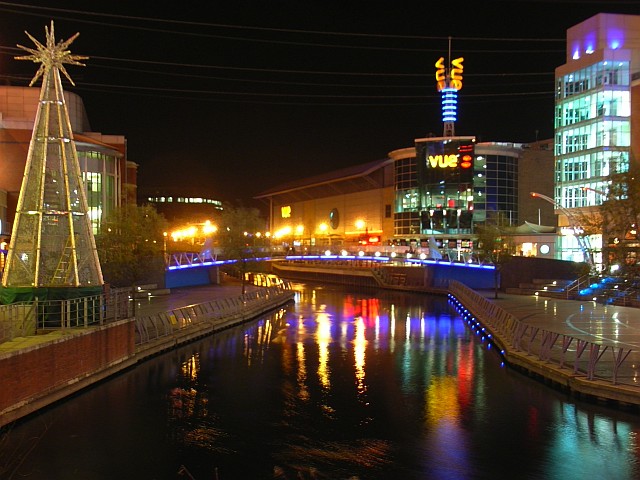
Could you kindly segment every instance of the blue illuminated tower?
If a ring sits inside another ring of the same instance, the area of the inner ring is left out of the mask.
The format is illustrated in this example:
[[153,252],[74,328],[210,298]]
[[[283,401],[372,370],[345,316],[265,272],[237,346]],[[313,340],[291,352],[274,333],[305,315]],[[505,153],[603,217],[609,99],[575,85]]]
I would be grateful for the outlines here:
[[46,46],[25,32],[35,45],[35,49],[18,46],[31,54],[15,58],[41,64],[29,86],[42,77],[42,86],[14,222],[11,239],[2,281],[1,303],[10,303],[37,295],[41,298],[70,298],[101,293],[103,279],[89,217],[85,191],[61,81],[60,71],[73,84],[63,64],[84,65],[78,61],[88,58],[71,54],[67,49],[79,34],[65,41],[55,42],[53,21],[49,30],[45,26]]
[[[457,119],[457,102],[458,96],[457,92],[462,88],[462,77],[463,67],[462,63],[464,58],[460,57],[449,62],[451,67],[445,66],[443,56],[435,63],[436,71],[437,89],[441,94],[442,118],[444,125],[443,137],[451,137],[455,136],[455,123]],[[449,53],[451,49],[449,44]]]

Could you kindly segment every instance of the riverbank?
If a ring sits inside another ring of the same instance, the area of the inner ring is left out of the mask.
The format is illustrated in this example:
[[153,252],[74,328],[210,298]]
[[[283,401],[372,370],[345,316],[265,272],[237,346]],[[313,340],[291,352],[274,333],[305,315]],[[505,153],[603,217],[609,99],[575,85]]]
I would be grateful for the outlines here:
[[251,320],[265,313],[283,306],[293,300],[295,294],[286,283],[280,288],[247,286],[244,296],[240,284],[232,281],[224,284],[180,289],[172,293],[137,301],[136,317],[84,328],[68,328],[25,337],[17,337],[0,345],[0,376],[3,380],[3,387],[0,391],[0,427],[9,424],[136,365],[154,355],[167,351],[223,329]]

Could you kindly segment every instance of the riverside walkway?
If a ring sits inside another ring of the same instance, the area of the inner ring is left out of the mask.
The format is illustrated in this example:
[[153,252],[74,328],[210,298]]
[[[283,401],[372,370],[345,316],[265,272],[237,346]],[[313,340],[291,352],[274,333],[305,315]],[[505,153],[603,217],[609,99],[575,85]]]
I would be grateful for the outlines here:
[[556,386],[577,396],[634,409],[640,409],[640,309],[631,307],[604,305],[592,301],[559,299],[532,295],[519,295],[500,293],[494,299],[494,291],[473,291],[455,283],[450,286],[451,295],[475,316],[471,322],[474,329],[487,329],[491,334],[495,343],[502,349],[505,360],[509,365]]
[[171,290],[168,294],[155,296],[151,295],[142,299],[136,298],[134,319],[136,357],[139,361],[164,351],[171,350],[178,346],[226,328],[240,324],[280,307],[294,299],[294,293],[287,281],[271,286],[255,286],[225,279],[222,284],[213,285],[193,286]]
[[[150,296],[146,298],[136,300],[136,316],[151,315],[170,311],[185,307],[222,299],[226,298],[237,297],[242,294],[242,286],[239,281],[231,280],[227,280],[222,284],[184,287],[171,289],[170,293],[165,295]],[[255,291],[259,288],[251,284],[245,284],[245,292],[248,293]]]

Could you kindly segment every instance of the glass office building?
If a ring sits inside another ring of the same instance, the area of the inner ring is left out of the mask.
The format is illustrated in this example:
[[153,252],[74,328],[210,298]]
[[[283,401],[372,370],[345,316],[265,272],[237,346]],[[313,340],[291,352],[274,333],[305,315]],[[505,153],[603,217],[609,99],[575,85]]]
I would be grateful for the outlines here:
[[[605,14],[599,14],[567,30],[567,51],[566,63],[556,69],[555,104],[555,187],[554,198],[559,216],[559,225],[563,227],[559,250],[562,259],[582,261],[587,253],[581,249],[574,232],[579,228],[575,219],[580,213],[601,205],[606,198],[611,175],[628,171],[632,141],[631,119],[632,105],[632,73],[637,67],[640,44],[640,16]],[[601,264],[602,235],[592,235],[588,240],[595,263]]]

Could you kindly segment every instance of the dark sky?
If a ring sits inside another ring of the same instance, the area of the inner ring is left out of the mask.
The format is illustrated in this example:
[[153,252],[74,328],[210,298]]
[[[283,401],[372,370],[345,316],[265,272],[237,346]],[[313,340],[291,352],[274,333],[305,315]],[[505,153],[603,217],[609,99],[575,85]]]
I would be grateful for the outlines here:
[[565,62],[565,30],[597,13],[640,13],[640,1],[495,1],[469,2],[341,1],[218,0],[202,1],[32,1],[16,3],[0,1],[0,76],[15,85],[27,85],[37,68],[33,63],[13,60],[17,44],[32,46],[24,31],[44,42],[44,27],[54,20],[57,40],[81,33],[69,50],[91,57],[84,67],[67,67],[77,87],[63,81],[64,88],[83,97],[93,131],[127,136],[130,159],[139,164],[139,186],[144,189],[183,186],[185,190],[225,200],[248,200],[261,192],[289,181],[387,157],[389,151],[412,146],[414,139],[443,132],[433,66],[440,56],[465,57],[456,135],[476,135],[480,141],[528,142],[552,137],[554,69]]

